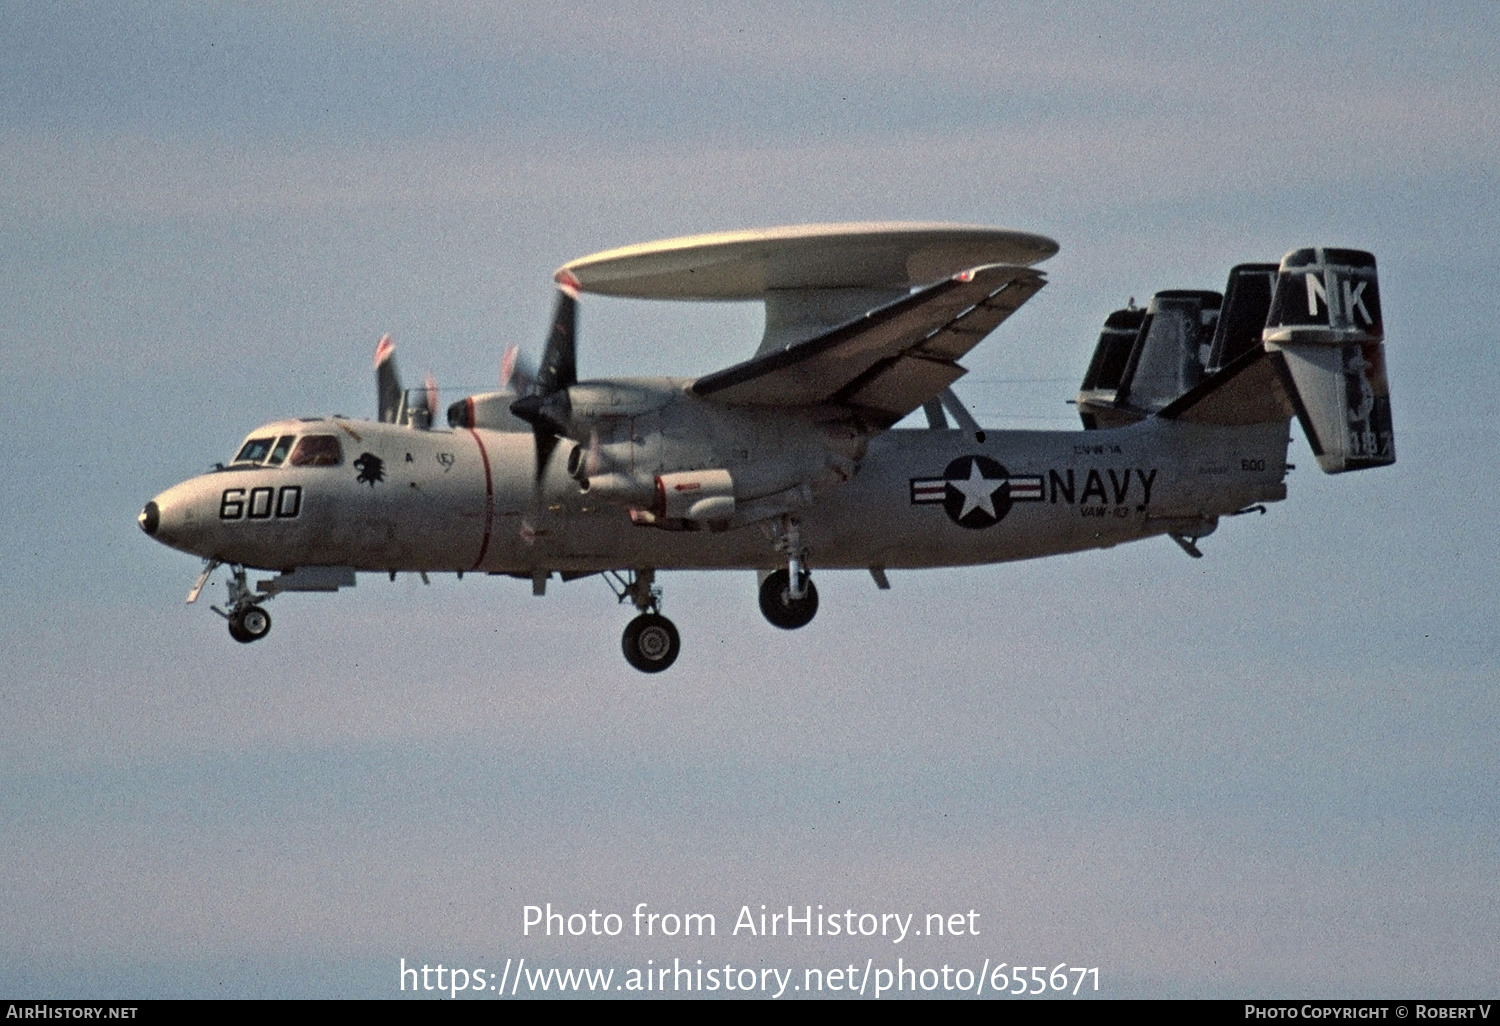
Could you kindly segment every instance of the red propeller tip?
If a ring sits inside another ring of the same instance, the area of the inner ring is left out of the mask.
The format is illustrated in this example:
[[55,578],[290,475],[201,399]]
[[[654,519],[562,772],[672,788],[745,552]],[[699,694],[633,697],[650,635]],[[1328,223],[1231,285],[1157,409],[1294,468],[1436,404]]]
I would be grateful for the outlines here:
[[394,354],[395,347],[393,337],[388,333],[380,337],[375,354],[374,365],[377,368]]

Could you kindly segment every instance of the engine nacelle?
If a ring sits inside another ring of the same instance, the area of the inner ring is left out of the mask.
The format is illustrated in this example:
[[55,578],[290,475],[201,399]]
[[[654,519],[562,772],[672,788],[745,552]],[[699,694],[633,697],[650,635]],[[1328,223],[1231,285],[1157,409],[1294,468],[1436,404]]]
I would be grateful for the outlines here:
[[503,391],[471,396],[450,405],[447,412],[449,426],[456,428],[479,428],[511,432],[530,431],[532,427],[515,416],[509,407],[518,399],[514,393]]
[[651,505],[656,495],[651,480],[644,481],[630,475],[619,473],[603,473],[591,477],[585,476],[580,482],[580,489],[585,495],[621,505],[645,507]]
[[587,497],[626,507],[634,523],[666,530],[731,529],[794,512],[810,504],[816,494],[842,485],[856,474],[870,437],[857,422],[844,418],[821,419],[806,411],[777,412],[729,407],[693,397],[679,382],[663,384],[639,383],[602,390],[579,384],[570,389],[574,417],[567,436],[577,441],[567,452],[566,469]]
[[570,451],[567,460],[567,473],[573,478],[587,491],[589,478],[588,453],[583,446],[575,444]]
[[656,496],[655,514],[659,517],[687,520],[699,523],[728,522],[735,513],[734,482],[728,470],[710,469],[658,475],[655,480]]

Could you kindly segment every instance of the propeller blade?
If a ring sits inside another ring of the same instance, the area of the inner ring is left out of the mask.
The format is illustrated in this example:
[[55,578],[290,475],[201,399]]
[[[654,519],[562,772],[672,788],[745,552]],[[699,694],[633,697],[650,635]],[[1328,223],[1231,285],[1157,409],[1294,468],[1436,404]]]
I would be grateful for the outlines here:
[[535,482],[539,484],[543,477],[548,463],[560,440],[559,435],[541,430],[534,430],[533,435],[534,439],[536,459],[535,470]]
[[568,406],[566,389],[577,382],[575,341],[576,331],[577,292],[565,287],[559,289],[552,325],[541,365],[531,388],[510,407],[515,415],[533,425],[534,430],[547,430],[557,434],[567,434]]
[[546,347],[532,387],[511,406],[512,414],[532,425],[536,455],[535,480],[539,486],[549,460],[560,438],[568,435],[571,412],[567,387],[577,383],[576,362],[576,336],[578,293],[575,283],[560,280],[557,301]]
[[423,388],[412,390],[412,395],[408,396],[405,408],[397,412],[397,421],[420,430],[427,430],[431,428],[438,400],[437,384],[434,376],[429,371],[425,377]]
[[403,397],[403,392],[395,360],[395,346],[392,336],[387,333],[380,338],[375,354],[375,364],[379,421],[394,424],[398,419]]
[[534,390],[536,381],[536,370],[530,359],[515,344],[507,348],[502,359],[500,381],[500,390],[510,391],[519,396],[530,394]]
[[531,425],[534,430],[567,437],[570,428],[569,423],[571,413],[569,395],[564,389],[547,395],[537,394],[525,396],[512,403],[510,409],[515,416]]
[[504,352],[502,357],[499,384],[502,391],[508,389],[516,368],[516,362],[519,355],[519,346],[512,344]]
[[577,383],[576,357],[577,291],[564,285],[559,290],[548,340],[536,378],[537,393],[545,395]]
[[600,437],[596,428],[590,432],[590,438],[585,467],[585,472],[588,477],[594,477],[598,475],[601,467]]

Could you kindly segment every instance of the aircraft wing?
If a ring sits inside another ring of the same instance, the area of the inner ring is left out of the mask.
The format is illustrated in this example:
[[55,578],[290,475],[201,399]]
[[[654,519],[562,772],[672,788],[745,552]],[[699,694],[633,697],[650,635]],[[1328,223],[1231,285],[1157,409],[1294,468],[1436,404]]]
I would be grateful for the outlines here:
[[967,371],[955,362],[1045,285],[1044,275],[1028,266],[993,264],[970,269],[928,286],[805,341],[758,355],[750,360],[699,379],[692,387],[696,394],[724,404],[759,406],[849,405],[887,427],[935,397]]

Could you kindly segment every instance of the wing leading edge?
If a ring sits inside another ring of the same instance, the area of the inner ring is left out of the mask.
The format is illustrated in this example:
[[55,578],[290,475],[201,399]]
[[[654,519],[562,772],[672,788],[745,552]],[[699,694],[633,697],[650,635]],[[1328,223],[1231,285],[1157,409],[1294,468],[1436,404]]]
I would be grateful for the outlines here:
[[772,406],[841,405],[852,406],[884,428],[936,397],[967,371],[955,363],[1046,284],[1044,274],[1027,266],[993,264],[968,270],[926,287],[817,336],[700,378],[691,388],[699,396],[730,405]]

